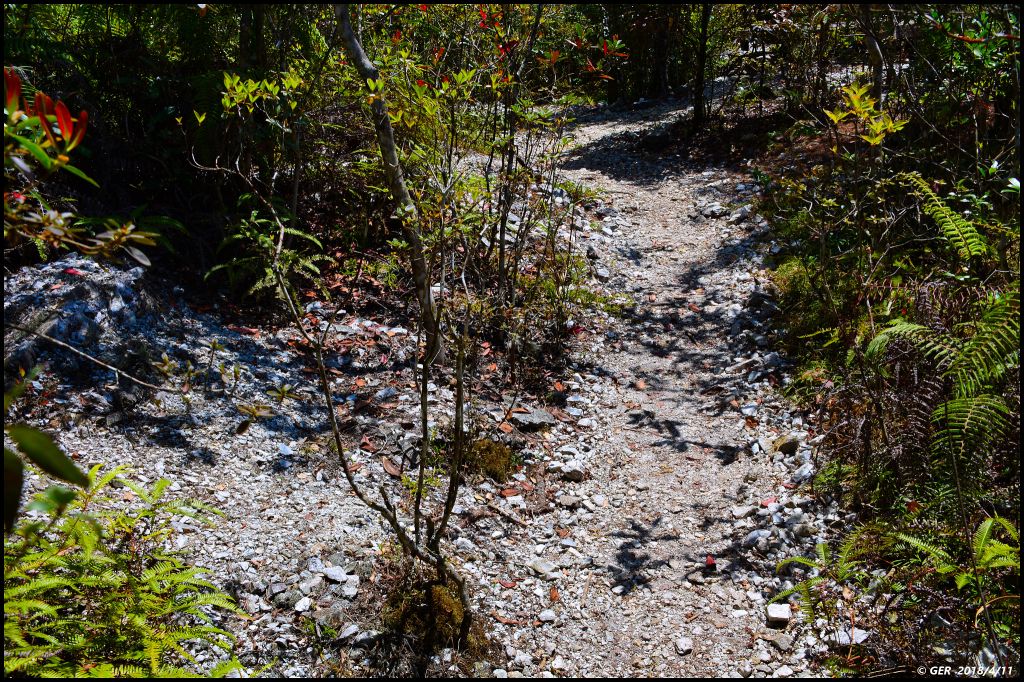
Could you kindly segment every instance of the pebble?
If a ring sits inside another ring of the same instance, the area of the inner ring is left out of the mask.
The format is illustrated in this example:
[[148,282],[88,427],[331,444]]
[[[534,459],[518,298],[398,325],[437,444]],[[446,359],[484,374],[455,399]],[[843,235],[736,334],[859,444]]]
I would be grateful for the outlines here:
[[678,654],[683,655],[689,655],[693,650],[693,640],[688,637],[681,637],[675,640],[675,647]]

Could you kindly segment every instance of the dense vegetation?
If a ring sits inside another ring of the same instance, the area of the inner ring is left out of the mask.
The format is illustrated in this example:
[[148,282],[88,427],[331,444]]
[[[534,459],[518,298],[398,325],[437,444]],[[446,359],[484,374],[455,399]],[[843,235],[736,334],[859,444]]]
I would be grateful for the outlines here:
[[[365,280],[415,310],[422,335],[419,380],[423,388],[422,455],[414,492],[427,477],[443,473],[449,492],[441,509],[427,509],[418,492],[409,515],[374,499],[342,468],[357,495],[386,519],[429,595],[440,585],[461,614],[444,636],[464,644],[474,638],[466,586],[441,549],[460,478],[479,444],[461,409],[480,371],[479,342],[493,344],[507,356],[512,380],[527,384],[564,353],[577,311],[602,303],[582,285],[586,264],[556,239],[558,224],[591,198],[586,188],[561,183],[555,171],[573,113],[598,101],[626,109],[647,99],[678,98],[694,107],[670,142],[700,158],[714,139],[726,161],[746,161],[767,190],[761,209],[787,244],[773,265],[781,302],[780,339],[802,371],[788,391],[826,425],[815,492],[840,498],[862,521],[838,548],[822,548],[797,590],[815,615],[866,623],[886,633],[863,648],[836,652],[840,668],[926,663],[938,642],[1004,665],[1019,660],[1019,497],[1020,65],[1018,8],[1014,5],[701,5],[5,5],[5,270],[56,257],[68,248],[102,258],[131,258],[181,275],[200,296],[230,292],[253,317],[262,314],[300,329],[314,362],[339,452],[344,452],[324,362],[325,340],[302,310],[306,292],[350,291]],[[5,670],[9,673],[157,673],[183,664],[183,637],[225,646],[221,631],[206,624],[208,606],[235,607],[165,550],[158,513],[202,512],[183,504],[165,510],[157,492],[135,491],[148,507],[93,519],[85,512],[104,484],[80,472],[41,431],[5,424]],[[441,374],[457,389],[458,405],[452,434],[430,434],[425,387]],[[49,491],[31,517],[18,518],[25,460],[86,492]],[[151,556],[145,566],[123,553],[124,538],[138,532]],[[83,635],[75,611],[94,613],[98,626]],[[133,632],[110,631],[123,618],[136,624]],[[432,437],[444,443],[443,464],[437,464]]]

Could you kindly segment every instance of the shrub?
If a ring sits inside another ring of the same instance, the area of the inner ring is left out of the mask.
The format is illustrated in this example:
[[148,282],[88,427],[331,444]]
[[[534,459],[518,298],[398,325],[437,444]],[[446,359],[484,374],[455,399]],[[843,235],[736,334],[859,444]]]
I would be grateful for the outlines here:
[[[217,512],[197,502],[163,499],[169,480],[161,479],[148,490],[120,478],[122,467],[101,476],[99,464],[89,473],[89,490],[77,496],[69,490],[55,485],[42,492],[29,507],[35,518],[22,518],[4,542],[5,675],[54,676],[195,676],[199,669],[196,659],[183,645],[196,641],[227,652],[232,648],[232,635],[213,624],[212,613],[217,608],[240,614],[230,597],[201,577],[202,569],[190,566],[166,547],[173,534],[171,518],[183,516],[209,523],[209,515]],[[106,492],[115,482],[125,485],[142,503],[131,508],[119,500],[117,509],[108,511]],[[241,667],[233,657],[203,672],[218,677]]]

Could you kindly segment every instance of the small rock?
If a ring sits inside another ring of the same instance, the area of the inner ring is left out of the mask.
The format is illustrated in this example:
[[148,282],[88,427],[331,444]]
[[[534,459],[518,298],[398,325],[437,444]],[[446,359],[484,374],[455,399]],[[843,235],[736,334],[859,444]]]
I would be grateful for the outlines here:
[[608,269],[603,267],[601,268],[597,268],[595,272],[595,276],[599,281],[606,282],[610,279],[611,275]]
[[329,567],[322,570],[323,575],[330,581],[338,583],[346,582],[348,576],[345,570],[339,567]]
[[550,609],[545,609],[538,614],[538,619],[542,622],[548,623],[556,621],[556,615],[554,611]]
[[792,611],[789,605],[784,603],[769,604],[766,608],[767,616],[767,621],[770,626],[777,627],[786,627],[792,618]]
[[693,650],[693,640],[688,637],[681,637],[675,640],[675,647],[678,654],[683,655],[690,654]]
[[791,636],[784,634],[780,634],[770,639],[770,641],[780,652],[787,652],[791,650],[793,646],[793,639]]
[[545,410],[538,408],[526,413],[517,412],[513,412],[510,417],[510,421],[523,431],[537,431],[546,427],[555,426],[558,422],[550,413]]
[[550,561],[540,558],[536,558],[527,564],[528,567],[541,577],[547,580],[553,580],[559,577],[558,567]]
[[796,453],[800,443],[799,438],[791,434],[787,435],[781,436],[774,441],[773,448],[777,451],[787,455],[792,455]]
[[302,598],[295,604],[294,609],[298,612],[303,612],[308,611],[312,604],[312,600],[307,596]]
[[854,627],[852,631],[845,629],[841,630],[832,638],[835,643],[841,646],[848,646],[852,644],[861,644],[871,636],[872,632]]
[[733,517],[737,519],[741,519],[746,518],[752,515],[756,512],[756,508],[752,506],[737,506],[732,509],[732,513]]
[[586,477],[586,472],[577,460],[572,460],[562,465],[562,479],[572,482],[582,482]]

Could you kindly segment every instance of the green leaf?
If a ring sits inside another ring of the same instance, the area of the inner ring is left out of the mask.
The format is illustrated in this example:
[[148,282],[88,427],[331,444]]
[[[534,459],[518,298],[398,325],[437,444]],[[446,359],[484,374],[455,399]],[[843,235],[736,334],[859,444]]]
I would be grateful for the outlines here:
[[6,133],[32,154],[45,169],[49,170],[53,164],[53,159],[47,155],[43,148],[31,141],[21,136],[11,133]]
[[76,167],[68,164],[62,166],[62,168],[98,188],[100,187],[98,183],[87,175],[82,171]]
[[63,486],[57,485],[47,487],[28,507],[30,510],[39,511],[48,514],[53,514],[63,509],[74,500],[76,496],[75,492]]
[[4,500],[4,527],[5,533],[9,533],[13,526],[20,503],[21,492],[23,483],[23,465],[20,458],[8,448],[4,448],[4,486],[3,490]]
[[33,462],[49,474],[73,484],[83,487],[88,486],[88,478],[75,465],[56,445],[50,436],[36,429],[22,425],[16,425],[7,429],[7,433],[17,444],[20,450]]

